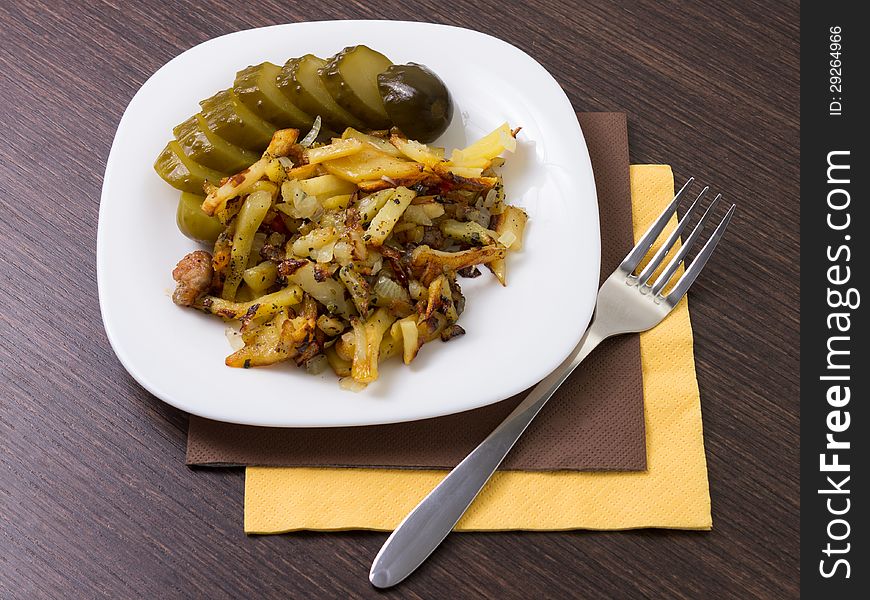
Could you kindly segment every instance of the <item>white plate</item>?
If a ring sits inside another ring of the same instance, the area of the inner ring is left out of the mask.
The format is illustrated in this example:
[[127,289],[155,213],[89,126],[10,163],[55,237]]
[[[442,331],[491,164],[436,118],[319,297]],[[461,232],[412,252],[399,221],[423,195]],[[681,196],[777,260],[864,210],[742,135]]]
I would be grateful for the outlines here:
[[[97,266],[100,302],[106,333],[120,361],[138,382],[157,397],[185,411],[216,420],[255,425],[295,427],[367,425],[414,420],[459,412],[497,402],[529,387],[553,370],[578,342],[591,317],[597,289],[600,249],[596,187],[584,139],[569,101],[554,78],[530,56],[503,41],[475,31],[435,24],[385,21],[332,21],[288,24],[234,33],[200,44],[167,63],[146,82],[131,101],[119,125],[106,168],[99,215]],[[503,288],[488,274],[473,280],[460,280],[468,303],[460,322],[468,333],[445,344],[438,342],[425,346],[410,368],[392,360],[382,366],[380,379],[358,394],[341,390],[332,373],[314,377],[290,365],[246,370],[224,367],[224,357],[231,352],[220,320],[174,306],[169,296],[173,285],[171,271],[178,260],[196,246],[177,231],[173,217],[179,193],[158,178],[151,165],[176,124],[198,111],[198,101],[230,86],[237,70],[268,60],[280,65],[288,58],[311,52],[326,58],[346,46],[362,43],[381,51],[397,63],[416,62],[429,66],[445,81],[455,100],[455,121],[437,144],[450,148],[464,145],[506,121],[522,128],[517,154],[509,155],[503,172],[509,201],[524,207],[530,216],[524,250],[508,259],[508,287]]]

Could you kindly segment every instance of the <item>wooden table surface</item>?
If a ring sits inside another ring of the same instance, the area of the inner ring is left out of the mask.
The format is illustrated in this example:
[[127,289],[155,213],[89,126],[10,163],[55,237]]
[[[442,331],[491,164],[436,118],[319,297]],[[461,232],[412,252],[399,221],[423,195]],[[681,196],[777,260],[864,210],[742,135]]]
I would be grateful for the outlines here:
[[799,583],[798,369],[799,133],[798,2],[592,2],[572,7],[558,0],[433,2],[292,2],[22,1],[0,2],[2,137],[0,144],[2,279],[5,291],[0,342],[0,598],[76,597],[378,597],[366,580],[370,562],[386,535],[362,532],[246,537],[242,531],[243,471],[191,470],[183,465],[187,417],[142,390],[117,362],[103,331],[97,299],[94,248],[102,173],[118,120],[133,94],[156,69],[183,50],[215,36],[245,28],[293,21],[350,18],[425,20],[473,28],[503,38],[531,54],[557,77],[577,110],[627,112],[633,163],[672,163],[678,182],[691,174],[727,193],[740,208],[723,245],[690,295],[713,506],[714,530],[709,533],[667,531],[455,534],[410,580],[384,597],[738,597],[796,597]]

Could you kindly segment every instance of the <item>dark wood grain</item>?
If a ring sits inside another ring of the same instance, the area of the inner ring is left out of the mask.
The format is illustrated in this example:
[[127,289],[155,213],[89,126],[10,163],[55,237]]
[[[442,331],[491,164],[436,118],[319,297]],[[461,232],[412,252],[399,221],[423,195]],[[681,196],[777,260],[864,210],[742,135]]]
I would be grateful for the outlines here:
[[419,598],[456,597],[795,597],[798,589],[798,368],[799,134],[798,3],[653,1],[572,5],[558,0],[364,3],[343,1],[242,3],[139,0],[135,2],[0,2],[0,102],[2,106],[0,247],[5,298],[0,343],[0,597],[375,597],[366,579],[369,562],[386,536],[368,533],[308,534],[246,538],[242,532],[243,473],[188,469],[183,465],[186,416],[156,400],[134,383],[115,358],[102,330],[95,285],[94,247],[101,176],[116,125],[129,99],[152,72],[179,52],[209,38],[238,29],[306,19],[385,18],[432,21],[474,28],[503,38],[531,54],[555,75],[578,110],[627,111],[633,162],[672,164],[679,180],[691,174],[727,193],[740,207],[729,234],[691,295],[715,529],[710,533],[656,531],[454,535],[410,581],[383,596]]

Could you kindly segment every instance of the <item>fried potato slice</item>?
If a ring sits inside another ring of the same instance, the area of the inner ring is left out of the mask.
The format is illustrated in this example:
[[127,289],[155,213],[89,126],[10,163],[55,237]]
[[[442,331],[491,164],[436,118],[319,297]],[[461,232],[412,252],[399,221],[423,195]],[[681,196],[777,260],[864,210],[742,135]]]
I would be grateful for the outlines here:
[[198,301],[195,306],[205,312],[229,319],[258,319],[272,316],[284,308],[300,303],[302,299],[302,289],[297,285],[292,284],[280,290],[248,302],[231,302],[215,296],[207,296]]
[[[323,165],[327,172],[357,184],[364,181],[379,180],[385,177],[396,180],[418,176],[426,169],[423,164],[400,159],[380,151],[368,145],[364,145],[362,150],[352,155],[325,161]],[[353,141],[362,144],[356,140],[344,140]]]
[[487,135],[463,149],[454,150],[451,154],[450,161],[453,166],[481,166],[479,162],[481,159],[485,161],[493,159],[505,151],[515,151],[516,147],[515,132],[511,130],[507,122],[503,124]]
[[[465,177],[452,171],[450,165],[446,163],[438,163],[433,168],[434,172],[454,188],[475,191],[485,191],[491,189],[498,184],[498,177]],[[469,171],[461,171],[467,173]]]
[[293,347],[282,335],[283,327],[289,318],[288,312],[284,309],[267,322],[257,327],[246,336],[247,340],[245,346],[232,354],[225,359],[225,364],[230,367],[241,368],[270,365],[287,360],[292,357],[295,351]]
[[395,318],[384,309],[379,309],[365,322],[356,317],[351,320],[355,338],[354,345],[354,354],[352,366],[352,376],[354,380],[363,383],[370,383],[378,378],[378,367],[380,348],[384,335],[389,329]]
[[307,164],[318,164],[327,161],[351,156],[359,153],[368,146],[357,139],[352,138],[335,140],[331,144],[312,148],[305,149],[304,155]]
[[363,133],[349,126],[342,134],[343,139],[353,138],[366,143],[379,150],[394,157],[401,157],[402,153],[392,144],[388,141],[382,138],[372,135]]
[[441,148],[433,148],[419,142],[405,138],[397,134],[392,134],[390,138],[390,142],[401,154],[413,161],[421,163],[428,167],[432,168],[437,164],[444,161],[444,150]]
[[[503,212],[495,217],[495,232],[498,236],[498,241],[512,252],[521,250],[523,245],[523,236],[528,217],[524,210],[518,207],[508,205],[504,207]],[[501,259],[489,262],[487,266],[502,286],[506,286],[506,259]]]
[[278,130],[274,133],[265,153],[271,157],[280,157],[290,155],[294,145],[297,141],[300,133],[298,129],[284,129]]
[[202,205],[202,211],[211,216],[231,199],[249,192],[256,183],[265,176],[269,162],[269,158],[262,158],[241,172],[230,177],[219,186],[210,190]]
[[425,245],[416,247],[411,255],[411,264],[417,267],[424,267],[428,265],[433,265],[449,271],[456,271],[463,268],[488,263],[505,257],[506,251],[504,247],[496,245],[489,245],[457,252],[450,252],[435,250]]

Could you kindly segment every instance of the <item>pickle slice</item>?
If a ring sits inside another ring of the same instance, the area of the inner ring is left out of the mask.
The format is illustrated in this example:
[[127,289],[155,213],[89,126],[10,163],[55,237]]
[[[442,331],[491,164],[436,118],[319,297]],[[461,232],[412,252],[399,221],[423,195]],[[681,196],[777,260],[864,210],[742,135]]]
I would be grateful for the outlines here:
[[259,117],[243,104],[239,100],[232,90],[224,90],[201,102],[202,114],[209,130],[233,144],[252,151],[261,152],[267,147],[272,135],[277,127]]
[[180,190],[196,194],[202,194],[204,182],[208,181],[214,185],[218,185],[220,181],[226,174],[203,166],[185,155],[178,141],[172,140],[167,145],[155,161],[154,166],[156,171],[167,183]]
[[279,90],[276,84],[276,80],[281,71],[281,67],[269,62],[264,62],[258,65],[247,67],[237,73],[233,90],[240,101],[248,108],[263,119],[283,128],[291,127],[303,130],[311,127],[315,117],[308,114],[291,102],[288,97]]
[[340,131],[347,126],[358,128],[365,128],[365,124],[337,104],[326,88],[318,72],[327,62],[311,54],[307,54],[303,57],[287,61],[276,81],[278,87],[292,102],[311,115],[320,115],[322,119],[330,128]]
[[386,56],[363,45],[359,45],[346,48],[331,58],[320,70],[320,76],[327,90],[339,105],[363,121],[372,129],[389,129],[391,123],[378,89],[378,75],[388,69],[393,64]]
[[176,222],[179,229],[187,238],[206,243],[214,244],[218,237],[226,228],[217,217],[207,215],[201,208],[205,196],[182,191],[177,208]]
[[202,115],[195,115],[176,127],[173,132],[183,151],[188,157],[204,166],[223,172],[236,173],[251,165],[259,158],[257,154],[231,144],[219,136],[210,131]]

